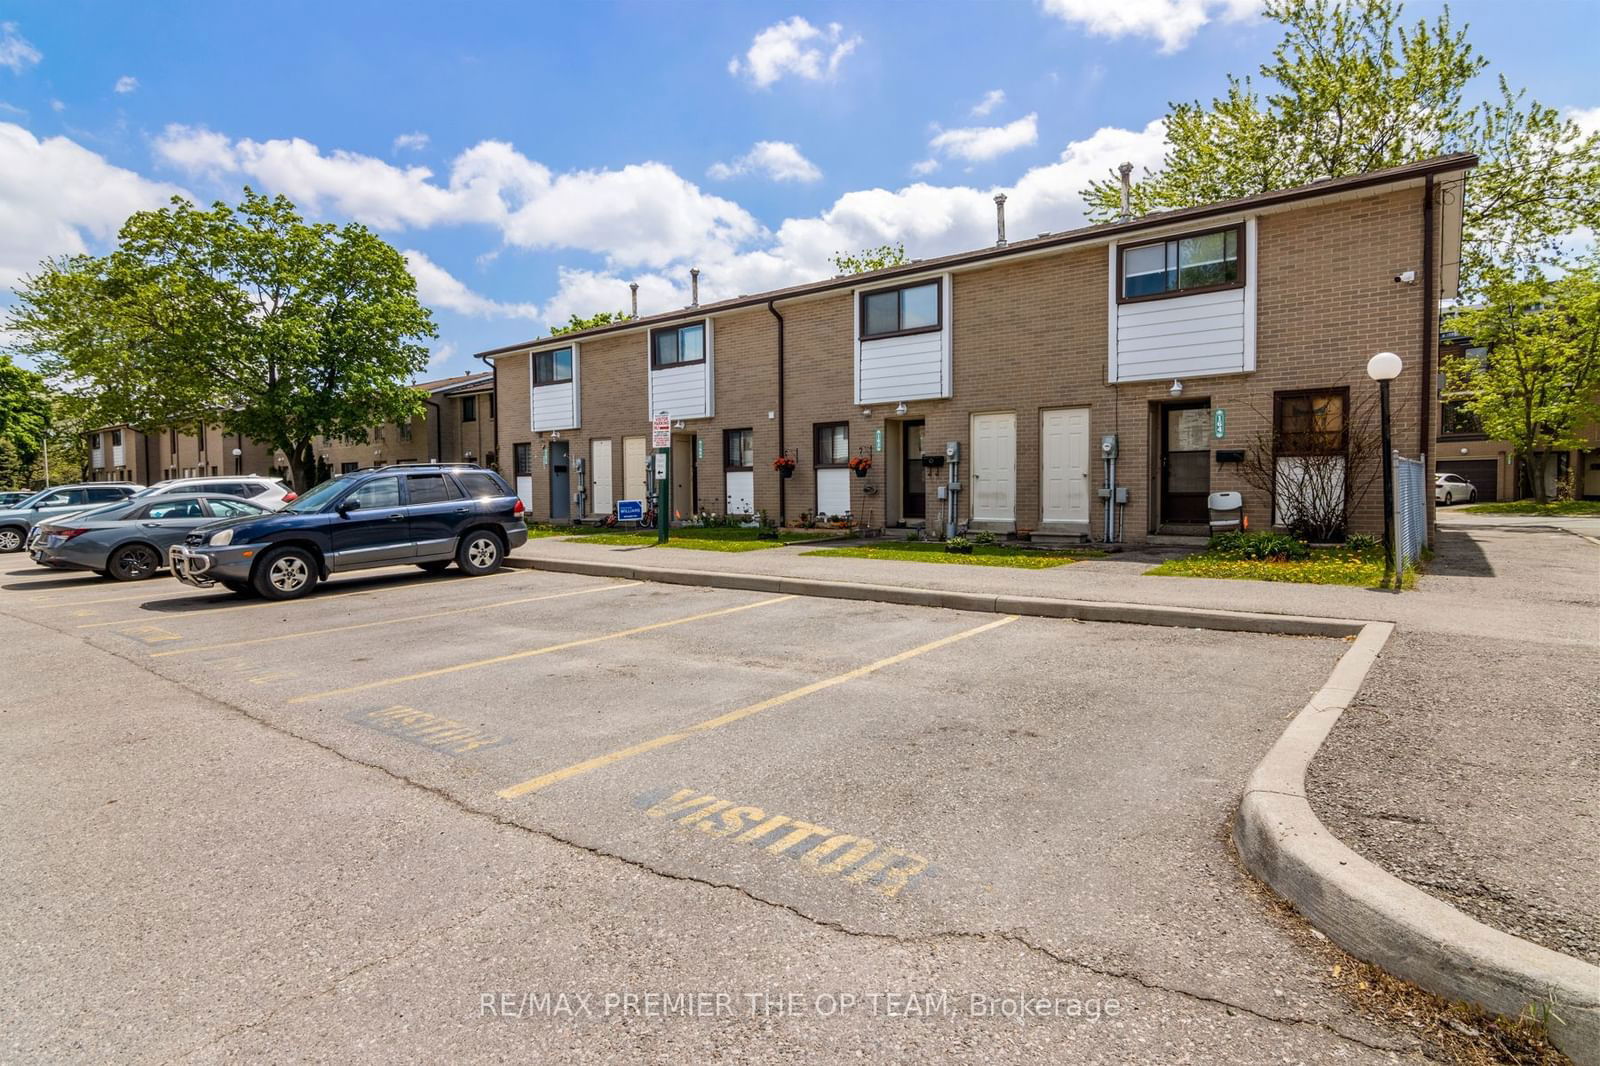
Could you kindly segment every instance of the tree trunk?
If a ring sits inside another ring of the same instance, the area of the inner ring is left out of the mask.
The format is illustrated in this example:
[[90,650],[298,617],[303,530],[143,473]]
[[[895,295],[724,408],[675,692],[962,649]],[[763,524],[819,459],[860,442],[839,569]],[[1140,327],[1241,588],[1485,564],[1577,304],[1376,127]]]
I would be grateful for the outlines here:
[[1530,489],[1536,503],[1542,505],[1547,502],[1547,497],[1544,474],[1547,463],[1547,453],[1540,451],[1524,453],[1524,466]]

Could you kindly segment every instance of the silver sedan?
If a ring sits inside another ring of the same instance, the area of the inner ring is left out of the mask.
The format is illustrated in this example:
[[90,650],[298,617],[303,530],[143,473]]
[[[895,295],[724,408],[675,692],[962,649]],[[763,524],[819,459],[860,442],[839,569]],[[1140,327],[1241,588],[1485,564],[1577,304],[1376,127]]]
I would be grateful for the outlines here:
[[262,506],[236,497],[212,494],[149,497],[111,505],[38,524],[30,535],[27,546],[30,556],[40,565],[62,569],[88,570],[126,581],[150,578],[166,566],[167,548],[181,542],[190,530],[221,519],[268,513]]

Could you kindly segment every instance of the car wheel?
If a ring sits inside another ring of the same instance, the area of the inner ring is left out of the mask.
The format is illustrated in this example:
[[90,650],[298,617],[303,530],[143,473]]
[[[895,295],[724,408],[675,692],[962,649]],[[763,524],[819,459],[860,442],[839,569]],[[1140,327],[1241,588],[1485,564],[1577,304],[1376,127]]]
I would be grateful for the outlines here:
[[1475,489],[1469,494],[1469,504],[1477,501],[1478,496]]
[[0,528],[0,553],[13,553],[18,551],[23,547],[24,537],[20,530],[13,527]]
[[133,581],[147,579],[154,576],[160,567],[160,557],[154,548],[146,544],[134,543],[121,546],[115,549],[108,561],[106,574],[119,581]]
[[491,531],[481,529],[472,531],[462,538],[456,556],[456,563],[463,572],[473,576],[483,575],[498,569],[501,563],[502,551],[500,540]]
[[275,600],[287,600],[297,598],[310,592],[317,580],[317,566],[315,558],[306,550],[296,547],[283,547],[270,552],[259,561],[252,577],[252,587],[263,597]]
[[451,560],[434,560],[415,564],[421,569],[430,573],[436,573],[441,572],[448,568],[450,564]]
[[1447,492],[1444,498],[1444,502],[1445,506],[1450,506],[1453,502],[1453,497],[1451,493]]

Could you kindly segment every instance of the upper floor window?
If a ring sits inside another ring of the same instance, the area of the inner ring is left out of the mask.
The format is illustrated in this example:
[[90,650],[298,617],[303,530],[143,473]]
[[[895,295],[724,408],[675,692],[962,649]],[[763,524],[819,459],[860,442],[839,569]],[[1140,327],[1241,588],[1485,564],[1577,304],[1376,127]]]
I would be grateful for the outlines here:
[[413,432],[412,424],[409,422],[397,422],[396,427],[398,435],[398,439],[403,442],[408,442],[412,440]]
[[1244,282],[1241,255],[1243,225],[1234,225],[1225,229],[1118,248],[1120,278],[1119,303],[1184,295],[1200,292],[1242,287]]
[[485,394],[488,401],[488,418],[493,421],[496,417],[496,393],[490,392]]
[[815,467],[843,466],[849,462],[848,424],[843,422],[819,424],[815,427]]
[[860,333],[862,340],[938,331],[941,327],[941,281],[936,280],[862,294],[860,310]]
[[552,385],[572,382],[573,376],[573,357],[571,347],[556,350],[534,353],[534,386]]
[[111,439],[113,447],[118,447],[122,446],[122,431],[119,429],[115,429],[111,431]]
[[748,428],[726,430],[724,436],[725,469],[730,470],[748,470],[753,468],[753,430]]
[[1470,397],[1462,396],[1448,396],[1441,398],[1440,413],[1440,436],[1481,437],[1485,436],[1481,418],[1465,406]]
[[176,427],[169,427],[169,447],[172,452],[176,453],[178,446],[178,431]]
[[705,326],[703,322],[690,325],[668,327],[651,332],[651,369],[660,369],[705,362]]
[[1331,390],[1279,393],[1276,398],[1276,422],[1277,452],[1279,456],[1343,455],[1347,449],[1347,392],[1343,389]]
[[462,397],[461,402],[462,422],[472,422],[477,420],[477,409],[476,396],[470,395]]

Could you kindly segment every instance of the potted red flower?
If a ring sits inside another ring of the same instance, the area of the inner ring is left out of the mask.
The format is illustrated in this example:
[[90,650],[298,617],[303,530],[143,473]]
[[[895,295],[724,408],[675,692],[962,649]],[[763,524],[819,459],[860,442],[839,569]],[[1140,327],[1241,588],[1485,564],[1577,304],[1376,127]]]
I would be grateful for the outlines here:
[[864,454],[850,458],[847,464],[857,478],[866,478],[872,466],[872,459]]
[[796,464],[795,458],[787,455],[782,455],[775,459],[772,464],[773,468],[784,478],[792,477]]

